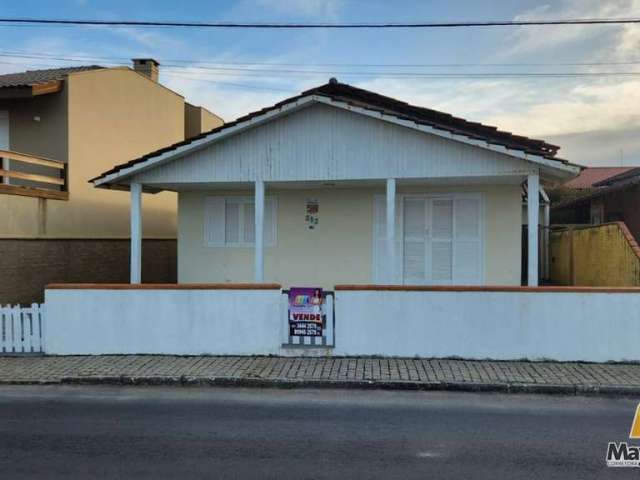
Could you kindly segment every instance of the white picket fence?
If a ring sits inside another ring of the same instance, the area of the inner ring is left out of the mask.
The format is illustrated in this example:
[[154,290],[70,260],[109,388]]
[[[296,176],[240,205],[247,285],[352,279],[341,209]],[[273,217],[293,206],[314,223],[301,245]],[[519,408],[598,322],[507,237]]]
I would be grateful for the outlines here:
[[39,354],[44,351],[43,331],[44,319],[44,304],[33,303],[30,307],[22,307],[19,305],[10,306],[12,305],[0,306],[0,355]]

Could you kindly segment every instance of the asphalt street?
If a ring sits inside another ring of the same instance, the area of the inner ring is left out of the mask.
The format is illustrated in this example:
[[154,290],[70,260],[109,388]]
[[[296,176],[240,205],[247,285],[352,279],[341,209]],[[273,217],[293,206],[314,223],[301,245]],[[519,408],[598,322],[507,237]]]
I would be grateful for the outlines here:
[[604,464],[608,441],[626,441],[637,402],[632,399],[393,391],[238,389],[220,388],[69,386],[0,386],[0,477],[5,478],[294,478],[508,478],[512,479],[555,478],[635,478],[640,472],[633,468],[610,469]]

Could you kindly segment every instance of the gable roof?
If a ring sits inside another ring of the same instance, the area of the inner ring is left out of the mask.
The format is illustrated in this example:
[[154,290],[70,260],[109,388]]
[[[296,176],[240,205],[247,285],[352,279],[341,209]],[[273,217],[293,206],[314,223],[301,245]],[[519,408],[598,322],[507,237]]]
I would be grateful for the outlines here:
[[593,183],[592,188],[586,189],[584,194],[576,198],[572,198],[559,202],[551,208],[556,210],[575,207],[596,198],[640,184],[640,167],[615,167],[619,169],[624,169],[624,171],[615,175],[609,177],[601,181]]
[[560,147],[541,140],[526,137],[499,130],[495,127],[473,122],[438,111],[413,105],[369,91],[338,82],[332,78],[328,83],[305,91],[299,95],[288,98],[271,106],[255,111],[209,131],[165,147],[119,165],[90,180],[95,184],[102,184],[107,177],[114,177],[125,170],[129,172],[132,167],[136,168],[151,160],[195,143],[202,144],[202,140],[238,126],[295,103],[307,97],[320,97],[369,111],[392,116],[398,120],[411,122],[416,125],[426,126],[441,131],[498,146],[550,160],[559,164],[569,165],[568,161],[560,159],[555,156]]
[[640,174],[640,167],[624,167],[625,170],[620,172],[615,175],[600,181],[594,184],[595,187],[599,187],[610,186],[615,185],[633,177],[638,177]]
[[88,66],[69,67],[61,68],[34,70],[30,70],[23,72],[5,74],[0,76],[0,88],[27,87],[55,81],[63,80],[71,73],[105,68],[97,65],[90,65]]
[[573,189],[586,189],[591,188],[602,182],[603,182],[634,169],[634,167],[587,167],[576,177],[563,184],[562,187]]

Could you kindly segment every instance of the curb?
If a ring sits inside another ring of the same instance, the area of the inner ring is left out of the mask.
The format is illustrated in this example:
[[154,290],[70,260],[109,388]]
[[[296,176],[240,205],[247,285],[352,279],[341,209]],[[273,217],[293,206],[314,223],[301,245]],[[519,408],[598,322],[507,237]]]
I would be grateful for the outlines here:
[[133,386],[196,386],[294,389],[299,388],[333,389],[388,390],[417,391],[445,391],[487,393],[561,395],[571,396],[599,396],[622,397],[640,396],[640,386],[610,385],[542,384],[513,383],[441,382],[350,380],[300,380],[281,378],[267,379],[251,377],[206,377],[180,376],[151,376],[139,377],[123,375],[121,376],[78,376],[44,380],[32,379],[0,380],[0,385],[110,385]]

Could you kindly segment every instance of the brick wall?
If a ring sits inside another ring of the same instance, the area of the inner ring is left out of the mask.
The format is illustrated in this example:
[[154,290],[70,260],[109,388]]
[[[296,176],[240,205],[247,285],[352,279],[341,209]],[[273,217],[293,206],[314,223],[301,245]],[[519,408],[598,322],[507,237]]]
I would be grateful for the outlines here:
[[[0,304],[43,302],[44,286],[49,283],[125,283],[129,281],[129,240],[125,239],[0,239]],[[142,279],[144,283],[175,283],[177,279],[177,247],[176,240],[143,240]]]

